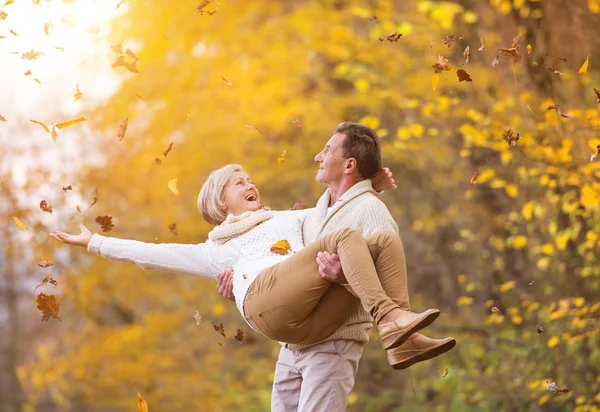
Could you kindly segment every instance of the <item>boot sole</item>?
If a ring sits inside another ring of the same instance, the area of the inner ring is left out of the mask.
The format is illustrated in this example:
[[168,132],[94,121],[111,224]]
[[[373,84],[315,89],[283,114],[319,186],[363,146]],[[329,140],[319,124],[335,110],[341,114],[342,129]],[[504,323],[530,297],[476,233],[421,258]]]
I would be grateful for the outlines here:
[[439,310],[428,314],[425,318],[408,329],[403,331],[396,332],[386,336],[386,340],[389,340],[390,337],[395,336],[390,345],[388,342],[387,346],[382,346],[383,350],[387,350],[395,348],[401,345],[414,333],[428,326],[432,323],[438,318],[440,314]]
[[400,370],[408,368],[416,363],[431,359],[436,357],[450,350],[456,346],[456,341],[454,338],[453,340],[427,351],[421,354],[396,364],[390,364],[394,370]]

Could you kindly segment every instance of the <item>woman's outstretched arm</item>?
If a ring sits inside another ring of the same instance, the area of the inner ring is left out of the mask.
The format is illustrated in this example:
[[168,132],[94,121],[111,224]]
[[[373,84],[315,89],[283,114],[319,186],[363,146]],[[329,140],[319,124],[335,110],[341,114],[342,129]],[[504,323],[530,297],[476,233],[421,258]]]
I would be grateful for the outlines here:
[[191,275],[216,280],[218,274],[224,271],[226,267],[225,262],[218,262],[215,258],[218,246],[209,241],[201,244],[158,244],[148,243],[132,240],[105,237],[98,234],[94,234],[81,224],[81,234],[75,235],[59,231],[50,233],[51,237],[63,243],[78,246],[86,247],[89,252],[99,254],[108,259],[133,263],[146,270],[157,270],[180,274]]

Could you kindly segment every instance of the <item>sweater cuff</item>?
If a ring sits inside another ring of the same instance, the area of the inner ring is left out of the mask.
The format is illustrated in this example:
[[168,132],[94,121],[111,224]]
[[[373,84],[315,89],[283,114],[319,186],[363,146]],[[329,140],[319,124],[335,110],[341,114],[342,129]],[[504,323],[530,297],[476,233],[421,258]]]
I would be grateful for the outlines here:
[[100,248],[101,244],[106,238],[107,237],[97,234],[93,234],[93,235],[89,242],[87,247],[87,251],[92,253],[99,254],[100,254]]

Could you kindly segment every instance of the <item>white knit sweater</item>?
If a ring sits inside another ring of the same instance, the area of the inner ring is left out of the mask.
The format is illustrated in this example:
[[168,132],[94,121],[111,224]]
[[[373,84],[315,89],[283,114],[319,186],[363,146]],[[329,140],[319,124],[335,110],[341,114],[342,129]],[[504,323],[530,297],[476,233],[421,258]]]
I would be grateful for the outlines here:
[[[349,227],[358,231],[365,237],[381,230],[391,230],[399,233],[398,227],[384,203],[377,197],[377,193],[372,187],[371,180],[364,180],[357,183],[344,193],[333,206],[331,212],[326,214],[330,199],[329,189],[322,195],[314,209],[310,209],[304,221],[303,230],[304,244],[308,245],[322,236],[340,229]],[[291,350],[299,350],[325,341],[341,339],[358,341],[365,344],[370,340],[367,332],[372,326],[373,319],[363,308],[358,300],[351,313],[344,324],[330,336],[318,342],[309,345],[293,344],[284,345]]]
[[209,240],[200,244],[156,244],[137,241],[105,237],[98,234],[93,235],[88,245],[88,252],[98,253],[108,259],[133,263],[146,270],[159,270],[179,274],[193,275],[214,280],[229,267],[234,268],[233,281],[233,291],[238,309],[244,318],[243,305],[245,296],[250,286],[261,271],[282,261],[292,254],[284,256],[270,252],[271,245],[280,240],[288,240],[293,252],[303,248],[302,235],[302,223],[307,213],[307,209],[298,211],[264,211],[248,212],[236,217],[230,215],[225,222],[215,228],[209,235]]

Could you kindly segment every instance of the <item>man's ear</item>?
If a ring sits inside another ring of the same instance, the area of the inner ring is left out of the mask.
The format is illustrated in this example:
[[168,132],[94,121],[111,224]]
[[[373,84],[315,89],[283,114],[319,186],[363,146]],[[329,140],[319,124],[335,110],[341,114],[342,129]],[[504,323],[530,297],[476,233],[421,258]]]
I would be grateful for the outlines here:
[[355,158],[350,158],[346,160],[346,164],[344,170],[344,174],[350,174],[357,170],[357,162]]

